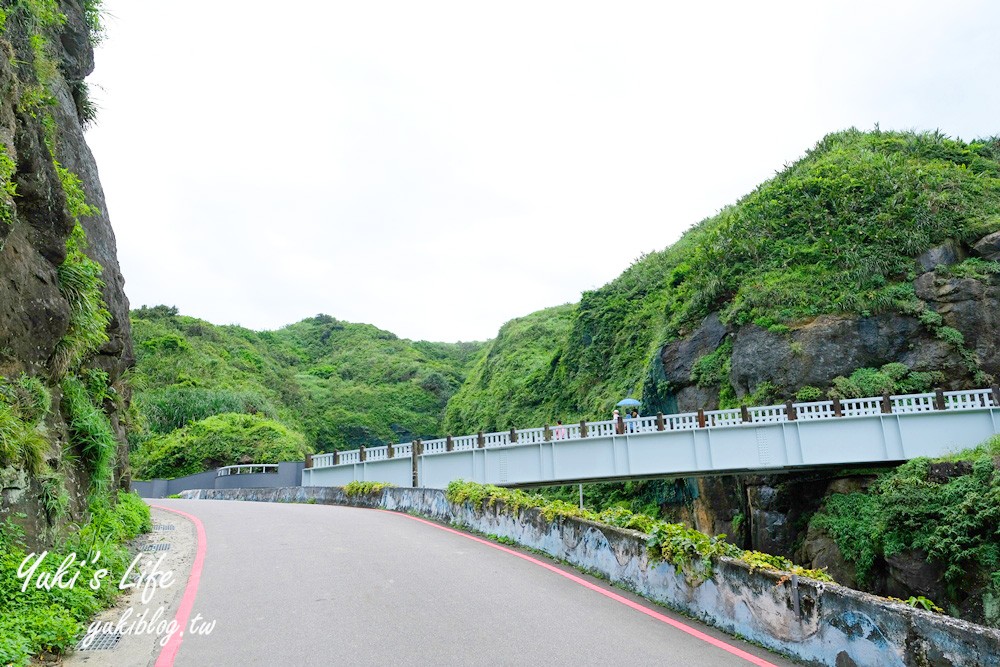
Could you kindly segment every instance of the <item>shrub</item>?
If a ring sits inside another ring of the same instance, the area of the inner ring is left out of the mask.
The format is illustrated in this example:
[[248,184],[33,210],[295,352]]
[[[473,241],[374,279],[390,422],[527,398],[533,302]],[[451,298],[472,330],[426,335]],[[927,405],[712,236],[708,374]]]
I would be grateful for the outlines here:
[[[344,486],[344,492],[349,497],[379,493],[384,489],[396,486],[387,482],[361,481],[353,481]],[[309,499],[315,501],[316,499]]]
[[302,459],[309,449],[302,434],[288,428],[282,424],[259,415],[225,413],[204,419],[165,435],[155,437],[143,443],[136,457],[136,473],[147,478],[184,476],[223,466],[245,463],[271,463]]

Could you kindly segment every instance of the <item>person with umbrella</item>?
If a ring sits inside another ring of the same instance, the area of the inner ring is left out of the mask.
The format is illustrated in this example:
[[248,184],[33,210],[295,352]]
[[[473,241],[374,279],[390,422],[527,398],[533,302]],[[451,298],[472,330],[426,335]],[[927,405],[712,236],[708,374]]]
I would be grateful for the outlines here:
[[[617,406],[631,408],[627,413],[626,419],[628,423],[628,432],[633,433],[638,431],[638,425],[637,421],[639,417],[637,406],[642,405],[640,401],[631,397],[627,397],[616,404]],[[617,410],[614,411],[616,421],[620,421]]]

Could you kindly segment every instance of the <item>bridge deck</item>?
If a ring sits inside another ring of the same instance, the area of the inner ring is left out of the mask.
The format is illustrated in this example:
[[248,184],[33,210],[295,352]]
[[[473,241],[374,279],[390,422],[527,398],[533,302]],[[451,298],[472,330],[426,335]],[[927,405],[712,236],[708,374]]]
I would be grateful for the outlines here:
[[387,481],[399,486],[442,488],[455,478],[500,485],[532,485],[653,477],[756,472],[895,462],[922,456],[940,456],[976,445],[999,431],[1000,390],[988,389],[817,402],[651,417],[616,424],[610,421],[528,429],[379,447],[313,457],[313,467],[303,471],[303,486],[339,486],[354,480]]

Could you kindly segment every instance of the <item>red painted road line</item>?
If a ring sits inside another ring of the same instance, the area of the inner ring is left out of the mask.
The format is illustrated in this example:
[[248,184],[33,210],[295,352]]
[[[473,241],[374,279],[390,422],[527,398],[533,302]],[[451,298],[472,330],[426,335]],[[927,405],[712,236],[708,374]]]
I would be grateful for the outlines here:
[[708,635],[684,623],[668,617],[613,592],[607,590],[545,562],[495,543],[430,521],[405,514],[380,510],[426,524],[435,528],[458,535],[512,555],[549,570],[574,582],[581,585],[701,640],[761,667],[777,667],[776,665]]
[[187,624],[197,592],[200,580],[207,547],[206,535],[202,522],[195,516],[179,510],[151,504],[155,508],[180,515],[192,521],[196,528],[198,544],[196,554],[184,593],[174,620],[177,625],[178,631],[173,634],[162,649],[154,667],[172,667],[178,651],[183,640],[184,629]]

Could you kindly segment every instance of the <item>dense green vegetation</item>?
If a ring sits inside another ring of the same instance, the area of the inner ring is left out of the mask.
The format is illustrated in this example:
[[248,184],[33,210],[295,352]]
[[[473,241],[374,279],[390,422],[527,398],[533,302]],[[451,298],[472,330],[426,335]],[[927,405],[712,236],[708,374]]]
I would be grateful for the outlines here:
[[[331,451],[439,435],[445,404],[465,378],[466,370],[482,345],[475,343],[450,344],[408,341],[369,325],[345,323],[323,314],[275,331],[257,332],[237,326],[219,326],[177,314],[176,309],[160,306],[132,311],[132,320],[137,362],[133,380],[136,388],[131,439],[140,476],[175,476],[217,465],[240,463],[253,454],[232,431],[232,417],[224,424],[213,416],[231,413],[254,414],[281,424],[291,439],[306,445],[291,447],[298,459],[305,450]],[[211,434],[212,450],[181,457],[181,451]],[[280,450],[260,451],[268,460]],[[283,455],[292,453],[286,446]]]
[[143,449],[136,453],[134,466],[150,477],[172,477],[192,474],[223,466],[246,463],[277,463],[282,461],[301,460],[308,450],[303,436],[280,423],[257,414],[224,413],[209,417],[148,441]]
[[985,601],[983,612],[987,624],[1000,627],[1000,469],[1000,436],[996,436],[977,448],[939,459],[918,458],[880,475],[868,493],[833,494],[812,518],[812,526],[832,535],[845,558],[855,564],[859,581],[863,586],[874,587],[876,571],[884,567],[886,557],[913,550],[923,553],[928,562],[940,568],[950,601],[936,600],[939,604],[953,606],[971,595],[978,595]]
[[447,485],[446,496],[453,503],[469,503],[480,508],[502,504],[508,511],[517,512],[524,508],[536,508],[550,522],[558,517],[574,517],[638,531],[648,535],[648,547],[651,558],[672,563],[694,584],[711,577],[713,558],[723,556],[742,560],[755,568],[780,570],[824,581],[833,581],[823,570],[807,570],[782,557],[741,549],[727,542],[724,536],[710,536],[677,523],[668,523],[640,513],[636,513],[617,505],[597,512],[560,499],[550,500],[539,494],[529,494],[519,490],[456,480]]
[[[71,647],[83,632],[87,621],[94,613],[112,603],[118,592],[118,584],[132,558],[122,543],[152,529],[148,507],[134,494],[118,492],[114,506],[106,499],[94,506],[91,520],[56,549],[49,550],[26,590],[21,591],[24,580],[17,577],[18,569],[32,551],[23,544],[23,534],[16,524],[8,521],[0,526],[0,606],[5,611],[0,617],[0,665],[27,665],[31,656],[46,652],[62,652]],[[70,554],[75,554],[80,573],[78,583],[70,588],[36,588],[37,575],[44,572],[53,573]],[[96,571],[105,567],[109,572],[96,590],[89,585]]]
[[[614,402],[642,388],[645,411],[671,410],[670,393],[655,355],[661,345],[688,335],[709,313],[718,312],[724,324],[755,324],[779,332],[821,314],[844,312],[865,315],[891,311],[917,315],[938,337],[955,345],[976,374],[975,357],[914,296],[915,256],[949,238],[968,243],[1000,228],[1000,139],[964,143],[939,134],[850,130],[828,135],[802,158],[735,204],[694,226],[672,247],[644,256],[605,287],[584,293],[574,313],[542,311],[521,319],[535,323],[539,337],[529,343],[532,357],[550,361],[544,372],[536,372],[529,392],[523,391],[522,369],[503,358],[519,356],[527,346],[515,336],[497,336],[484,353],[494,370],[485,381],[470,382],[456,395],[447,415],[450,430],[476,431],[482,420],[518,418],[518,424],[543,423],[557,416],[570,420],[606,418]],[[736,403],[736,397],[725,376],[729,351],[721,350],[699,365],[696,381],[719,388],[723,405]],[[952,268],[957,274],[990,275],[1000,270],[994,263],[975,259]],[[763,387],[748,402],[794,396],[800,387]],[[469,411],[465,406],[492,405],[495,396],[507,396],[502,414],[489,407]],[[552,319],[547,335],[539,324]]]
[[559,364],[558,354],[553,352],[552,341],[561,339],[569,333],[576,305],[563,305],[534,313],[508,322],[500,329],[495,340],[484,349],[476,360],[461,391],[448,403],[444,424],[445,431],[457,435],[481,430],[491,431],[531,427],[554,422],[562,417],[547,405],[545,389],[550,375]]

